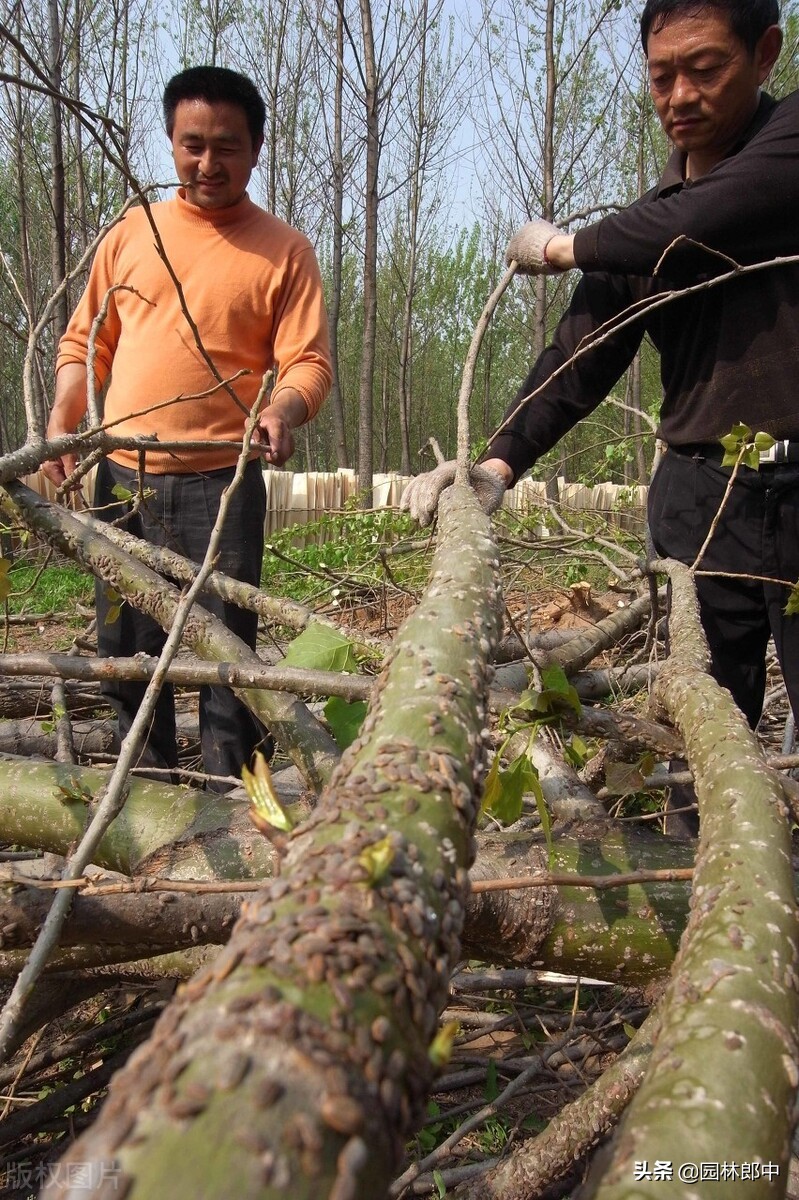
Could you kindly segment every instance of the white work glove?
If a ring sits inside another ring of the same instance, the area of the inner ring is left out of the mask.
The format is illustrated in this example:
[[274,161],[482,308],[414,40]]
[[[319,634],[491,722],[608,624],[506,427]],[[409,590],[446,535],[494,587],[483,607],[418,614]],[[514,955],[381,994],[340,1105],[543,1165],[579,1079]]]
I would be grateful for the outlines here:
[[548,263],[545,258],[545,247],[551,239],[562,232],[557,226],[543,219],[537,219],[526,223],[513,235],[508,244],[505,256],[506,265],[510,266],[512,261],[516,262],[518,271],[523,274],[542,275],[553,275],[562,273],[559,268]]
[[[436,512],[440,495],[443,490],[454,483],[456,472],[456,461],[448,461],[431,471],[416,477],[408,484],[401,498],[400,509],[407,512],[424,528],[430,524]],[[493,470],[476,464],[470,469],[469,480],[476,493],[478,501],[486,514],[491,515],[501,504],[506,488],[504,480]]]

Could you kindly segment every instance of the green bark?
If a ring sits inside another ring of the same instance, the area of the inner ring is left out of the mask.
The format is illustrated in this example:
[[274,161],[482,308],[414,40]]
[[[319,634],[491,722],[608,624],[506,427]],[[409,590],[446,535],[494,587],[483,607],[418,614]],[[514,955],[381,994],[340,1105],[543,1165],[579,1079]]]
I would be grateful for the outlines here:
[[108,1101],[93,1128],[72,1147],[68,1161],[120,1163],[126,1195],[134,1200],[168,1193],[177,1200],[229,1196],[233,1179],[237,1196],[305,1200],[383,1197],[403,1153],[405,1137],[420,1119],[434,1068],[429,1051],[457,957],[478,804],[490,658],[498,627],[497,558],[489,524],[470,489],[454,487],[440,503],[440,541],[425,598],[400,631],[370,707],[362,737],[348,750],[312,818],[290,837],[279,878],[250,904],[216,963],[187,984],[144,1046],[113,1083]]
[[[673,588],[671,638],[674,651],[658,677],[657,694],[683,736],[695,778],[701,826],[694,881],[692,912],[660,1011],[662,1027],[645,1080],[622,1121],[609,1170],[597,1173],[597,1200],[701,1195],[703,1200],[756,1200],[784,1194],[797,1075],[797,926],[789,826],[778,779],[766,766],[756,740],[728,694],[704,673],[707,650],[699,624],[689,571],[669,564]],[[678,1179],[679,1165],[686,1163],[776,1164],[780,1172],[774,1177],[704,1179],[694,1191]],[[650,1172],[658,1160],[672,1163],[673,1179],[634,1181],[635,1163],[648,1163]]]
[[[563,885],[471,894],[468,904],[463,946],[467,955],[499,965],[537,966],[567,974],[592,976],[638,986],[668,974],[688,916],[689,883],[660,881],[630,884],[605,890]],[[691,844],[628,828],[586,824],[553,835],[551,856],[540,835],[523,840],[517,835],[488,835],[480,839],[480,854],[470,876],[474,880],[543,873],[596,876],[692,866],[694,849]]]
[[[252,825],[248,816],[248,805],[219,795],[180,788],[141,779],[130,778],[127,804],[106,833],[95,856],[96,865],[127,874],[164,875],[173,879],[262,878],[270,874],[275,855],[270,844]],[[84,833],[89,819],[89,806],[109,778],[103,771],[0,755],[3,803],[0,824],[5,841],[62,854]]]
[[[689,883],[677,881],[633,883],[607,890],[559,884],[469,895],[462,943],[468,956],[506,966],[541,966],[564,973],[596,975],[625,984],[643,985],[668,974],[688,915]],[[271,875],[274,854],[269,843],[249,825],[242,805],[218,801],[215,813],[204,812],[201,832],[196,826],[195,794],[150,784],[151,792],[136,784],[129,804],[131,825],[139,841],[131,848],[128,829],[113,824],[103,844],[104,865],[126,869],[134,858],[149,876],[158,859],[173,878],[209,878],[211,862],[234,868],[231,878],[245,861],[251,874]],[[158,953],[162,947],[225,942],[240,907],[252,895],[172,893],[167,903],[162,892],[133,894],[77,896],[61,937],[62,958],[50,965],[54,971],[77,966],[77,958],[62,957],[65,946],[94,948],[81,962],[127,962],[132,956]],[[554,832],[552,858],[542,838],[482,833],[477,837],[478,857],[470,878],[479,880],[545,873],[605,875],[690,866],[694,847],[650,833],[606,825]],[[14,885],[5,898],[0,890],[0,948],[6,952],[29,947],[49,902],[49,893]],[[77,830],[86,806],[74,801],[61,804],[53,796],[49,803],[59,840],[50,835],[46,848],[62,853]],[[19,961],[6,954],[1,972],[7,976]],[[35,763],[34,787],[48,769]],[[177,845],[163,841],[168,829],[175,833]],[[65,808],[73,810],[74,820],[60,816]],[[49,819],[43,815],[40,827],[48,829]],[[9,836],[0,821],[0,836]],[[50,768],[51,777],[65,769]]]

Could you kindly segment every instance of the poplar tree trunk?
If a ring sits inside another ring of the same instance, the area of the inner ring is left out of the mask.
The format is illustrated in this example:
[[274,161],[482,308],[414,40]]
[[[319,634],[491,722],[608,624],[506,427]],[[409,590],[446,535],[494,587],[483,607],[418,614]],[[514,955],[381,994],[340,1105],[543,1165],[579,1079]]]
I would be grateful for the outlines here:
[[[48,0],[49,48],[49,71],[54,94],[49,99],[48,108],[52,179],[51,197],[53,221],[51,244],[52,285],[54,290],[62,281],[67,273],[66,191],[63,134],[63,111],[61,103],[56,97],[62,90],[62,66],[63,54],[61,16],[57,0]],[[53,336],[56,344],[65,331],[68,317],[68,297],[65,291],[56,304],[53,321]]]
[[[467,903],[463,943],[468,956],[503,966],[540,966],[565,973],[597,975],[633,985],[643,985],[668,973],[687,918],[690,886],[685,880],[632,883],[605,891],[561,884],[471,894]],[[146,780],[133,780],[125,809],[109,829],[96,854],[97,865],[129,876],[175,880],[267,880],[275,868],[275,851],[249,820],[247,803]],[[596,821],[553,833],[551,856],[542,836],[479,832],[472,881],[536,875],[612,875],[690,867],[694,856],[691,844]],[[2,840],[63,855],[86,828],[89,801],[98,793],[106,777],[101,771],[0,757],[0,788],[5,801],[0,817]],[[194,942],[222,943],[229,932],[227,899],[174,893],[170,903],[151,910],[132,896],[78,898],[61,943],[100,947],[136,945],[136,956],[148,953],[141,946],[149,940],[152,954],[167,946],[186,944],[173,931],[197,926]],[[30,945],[32,927],[45,899],[34,887],[0,901],[0,920],[6,951]],[[307,818],[310,809],[301,801],[287,802],[276,776],[274,788],[295,822]],[[92,912],[105,914],[92,923]]]
[[[457,958],[481,779],[489,665],[498,630],[497,554],[486,519],[469,488],[452,487],[439,505],[441,532],[430,584],[416,611],[402,626],[359,738],[345,755],[313,817],[290,838],[279,878],[248,906],[222,956],[184,988],[157,1026],[153,1036],[116,1078],[96,1124],[72,1147],[65,1161],[93,1164],[97,1186],[87,1195],[102,1195],[101,1164],[118,1161],[127,1200],[163,1195],[228,1199],[233,1178],[238,1197],[383,1197],[404,1153],[404,1139],[420,1120],[434,1069],[430,1048]],[[56,1183],[46,1196],[68,1193]]]
[[[151,780],[131,778],[125,807],[104,836],[95,855],[95,865],[128,875],[166,876],[173,879],[258,879],[270,874],[274,856],[270,843],[254,828],[247,815],[248,806],[221,795],[160,784]],[[0,755],[0,783],[3,798],[0,832],[5,841],[63,855],[85,831],[89,818],[88,806],[106,783],[109,775],[103,771]]]
[[407,285],[405,297],[400,345],[399,374],[399,405],[401,456],[400,470],[403,475],[411,475],[410,429],[413,316],[416,283],[418,248],[418,226],[424,180],[422,154],[425,137],[425,96],[428,18],[428,1],[422,0],[420,23],[422,31],[420,46],[411,178],[409,202],[409,252]]
[[372,21],[371,0],[360,0],[361,24],[364,56],[363,67],[366,143],[365,187],[364,197],[365,213],[363,293],[364,322],[360,376],[359,411],[358,481],[361,507],[371,508],[373,479],[373,383],[374,379],[377,311],[378,170],[380,150],[378,75]]
[[[799,1000],[797,954],[797,925],[790,831],[779,781],[766,765],[753,733],[729,695],[705,673],[708,656],[689,569],[669,562],[673,591],[671,626],[672,653],[657,679],[657,696],[682,733],[695,779],[701,827],[694,879],[692,911],[660,1010],[661,1030],[641,1087],[624,1116],[607,1170],[597,1163],[595,1190],[596,1200],[629,1200],[651,1192],[676,1197],[686,1194],[678,1169],[684,1163],[775,1164],[779,1171],[768,1177],[705,1179],[697,1186],[703,1200],[755,1200],[784,1195],[797,1082]],[[651,1171],[656,1161],[672,1163],[672,1181],[635,1182],[636,1162]]]
[[336,11],[336,41],[333,144],[331,157],[333,222],[332,227],[332,288],[328,308],[332,379],[331,390],[328,402],[334,427],[337,467],[341,469],[349,467],[344,409],[340,378],[338,341],[341,307],[344,229],[343,205],[344,191],[343,120],[344,52],[344,25],[343,6],[338,5]]

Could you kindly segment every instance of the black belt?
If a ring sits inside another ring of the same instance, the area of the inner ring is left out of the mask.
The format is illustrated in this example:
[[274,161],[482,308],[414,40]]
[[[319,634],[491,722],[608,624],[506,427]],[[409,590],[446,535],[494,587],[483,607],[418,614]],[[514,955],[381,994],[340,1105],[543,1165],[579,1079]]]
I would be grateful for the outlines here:
[[[774,465],[794,463],[799,463],[799,441],[794,441],[783,439],[775,441],[774,445],[767,451],[760,452],[759,459],[761,465]],[[699,458],[721,463],[726,453],[721,443],[715,442],[710,443],[692,443],[680,445],[670,445],[669,450],[680,455]]]

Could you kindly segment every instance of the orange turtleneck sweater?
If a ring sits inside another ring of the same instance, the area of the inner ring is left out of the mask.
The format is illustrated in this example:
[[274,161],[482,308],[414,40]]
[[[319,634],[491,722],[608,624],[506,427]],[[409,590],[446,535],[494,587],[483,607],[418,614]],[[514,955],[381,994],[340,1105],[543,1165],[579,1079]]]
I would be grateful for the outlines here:
[[[285,387],[295,388],[305,400],[309,419],[317,413],[329,389],[331,378],[327,325],[319,267],[308,239],[245,197],[230,209],[204,210],[188,204],[179,189],[174,198],[152,206],[151,212],[205,348],[223,379],[247,371],[231,385],[247,411],[253,405],[267,369],[278,367],[272,399]],[[109,232],[98,248],[84,293],[60,342],[57,365],[87,362],[91,326],[113,286],[119,288],[108,297],[108,314],[96,337],[95,372],[98,390],[108,381],[103,420],[120,436],[156,435],[161,440],[241,440],[246,415],[223,388],[201,396],[217,383],[196,345],[143,209],[135,207]],[[158,474],[217,469],[236,462],[236,448],[179,452],[147,450],[145,470]],[[138,452],[117,450],[110,457],[128,467],[137,467]],[[151,407],[171,400],[177,401],[155,411]]]

